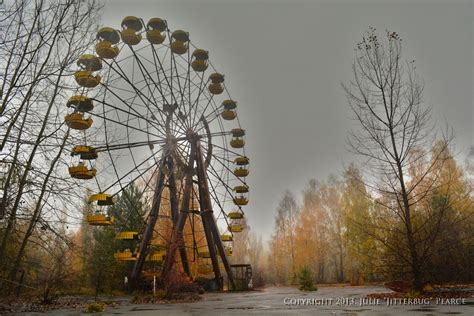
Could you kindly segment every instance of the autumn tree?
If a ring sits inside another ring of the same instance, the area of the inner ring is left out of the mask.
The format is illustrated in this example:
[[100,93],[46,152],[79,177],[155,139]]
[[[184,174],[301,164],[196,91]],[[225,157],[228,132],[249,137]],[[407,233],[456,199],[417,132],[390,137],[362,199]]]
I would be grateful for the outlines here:
[[337,282],[345,282],[345,268],[346,250],[344,238],[346,228],[344,225],[344,211],[342,195],[342,183],[338,178],[332,175],[328,179],[328,181],[321,186],[320,191],[322,203],[321,204],[323,209],[326,214],[329,242],[331,246],[329,250],[334,268],[336,278]]
[[[388,31],[381,37],[372,27],[356,46],[356,57],[352,67],[354,79],[347,85],[343,85],[351,109],[358,126],[350,135],[348,142],[350,149],[364,159],[364,183],[376,196],[385,198],[375,200],[392,213],[400,224],[394,228],[399,243],[395,248],[385,242],[385,247],[391,247],[400,262],[404,263],[409,268],[414,288],[420,290],[423,285],[423,251],[420,247],[419,235],[413,219],[417,216],[419,203],[433,187],[435,182],[427,183],[428,176],[432,174],[434,166],[443,160],[441,153],[445,148],[440,148],[429,164],[423,165],[417,181],[411,181],[409,169],[430,154],[429,147],[437,137],[430,119],[431,109],[423,103],[423,82],[417,75],[414,60],[406,62],[402,59],[402,41],[397,33]],[[446,138],[444,144],[448,143]]]
[[376,243],[372,236],[375,224],[372,217],[372,203],[370,194],[366,189],[361,178],[360,171],[356,168],[354,164],[350,164],[343,174],[344,178],[342,197],[344,212],[343,224],[345,227],[344,238],[344,242],[347,249],[347,259],[346,270],[351,284],[363,284],[365,280],[371,281],[374,279],[375,265],[377,258]]
[[270,263],[274,272],[275,281],[284,284],[288,282],[292,283],[296,281],[297,273],[295,263],[296,250],[295,245],[295,233],[299,212],[299,208],[293,195],[290,191],[286,191],[279,203],[277,209],[277,214],[275,218],[275,233],[271,236],[270,253]]
[[321,187],[321,183],[313,179],[308,181],[303,192],[303,202],[295,234],[296,236],[296,247],[298,263],[299,267],[304,266],[308,267],[312,270],[316,280],[319,282],[326,282],[327,267],[329,260],[329,251],[330,245],[329,241],[328,220],[327,214],[322,206],[322,200],[320,192]]
[[[419,230],[421,249],[421,259],[425,262],[426,278],[431,282],[464,281],[471,281],[474,275],[470,266],[473,258],[474,233],[473,229],[474,202],[471,195],[472,191],[468,183],[463,170],[456,162],[451,152],[441,140],[432,147],[431,160],[438,156],[442,157],[441,161],[437,161],[434,166],[435,172],[429,176],[436,179],[427,180],[428,184],[434,182],[433,188],[418,206],[420,215],[416,226]],[[431,164],[432,161],[426,161],[425,164]],[[413,179],[417,179],[416,174]]]

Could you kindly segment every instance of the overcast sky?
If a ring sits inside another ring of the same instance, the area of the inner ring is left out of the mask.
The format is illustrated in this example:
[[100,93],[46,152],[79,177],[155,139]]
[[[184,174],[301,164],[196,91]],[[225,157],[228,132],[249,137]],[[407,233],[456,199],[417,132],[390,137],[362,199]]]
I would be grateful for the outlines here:
[[345,137],[351,128],[350,111],[339,83],[350,80],[355,44],[370,25],[382,32],[386,29],[398,32],[403,40],[404,57],[408,60],[415,59],[418,71],[425,82],[425,101],[434,108],[433,118],[442,126],[446,120],[456,133],[456,148],[462,157],[474,143],[473,68],[473,1],[441,1],[361,1],[357,0],[335,1],[240,1],[236,0],[140,1],[108,0],[106,4],[102,24],[119,28],[122,19],[126,14],[141,17],[146,21],[154,16],[166,19],[171,30],[182,29],[190,32],[191,39],[196,46],[209,50],[213,65],[226,76],[226,85],[232,96],[239,103],[238,114],[242,126],[247,132],[247,154],[251,160],[251,175],[248,179],[251,189],[250,203],[245,209],[252,230],[268,241],[273,229],[275,208],[283,192],[288,189],[299,195],[309,178],[324,180],[331,173],[340,174],[343,165],[355,159],[346,149]]

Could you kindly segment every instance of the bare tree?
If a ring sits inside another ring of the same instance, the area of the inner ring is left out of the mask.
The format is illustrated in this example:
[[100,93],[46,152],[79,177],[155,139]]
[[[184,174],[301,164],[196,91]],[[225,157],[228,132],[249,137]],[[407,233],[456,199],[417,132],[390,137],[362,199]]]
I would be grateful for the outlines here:
[[[389,232],[399,236],[397,245],[387,243],[386,239],[379,239],[384,245],[391,248],[397,256],[399,261],[408,266],[415,289],[420,290],[423,285],[423,260],[429,245],[420,242],[421,230],[417,223],[418,203],[432,191],[438,177],[433,176],[436,166],[442,163],[442,153],[448,145],[450,139],[445,137],[437,153],[432,153],[429,149],[437,137],[434,127],[430,122],[431,108],[423,103],[423,82],[417,75],[414,60],[408,61],[402,60],[402,41],[397,33],[387,31],[385,38],[380,38],[375,29],[371,27],[356,48],[356,56],[353,66],[353,80],[347,85],[343,85],[358,128],[349,135],[348,142],[350,150],[364,158],[362,170],[365,174],[364,183],[384,209],[392,213],[396,220],[401,223],[401,227],[388,227]],[[410,170],[414,165],[423,168],[417,174],[416,178],[410,175]],[[419,163],[426,160],[431,155],[430,163]]]
[[63,123],[67,98],[73,94],[77,88],[73,88],[72,77],[78,57],[92,47],[95,36],[96,23],[101,5],[97,0],[82,1],[70,0],[55,1],[43,0],[17,0],[8,2],[0,19],[0,168],[3,174],[2,193],[0,204],[0,272],[4,277],[15,278],[30,238],[38,227],[53,232],[64,222],[64,214],[76,197],[80,196],[82,191],[76,182],[64,177],[65,169],[64,153],[76,140],[70,137],[68,128]]

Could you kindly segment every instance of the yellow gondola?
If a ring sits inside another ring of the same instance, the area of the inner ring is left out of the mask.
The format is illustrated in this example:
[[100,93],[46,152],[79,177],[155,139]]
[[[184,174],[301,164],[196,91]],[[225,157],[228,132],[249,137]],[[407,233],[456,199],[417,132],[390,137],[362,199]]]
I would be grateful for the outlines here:
[[224,100],[222,103],[222,105],[224,109],[222,113],[221,114],[222,118],[226,120],[232,120],[236,118],[236,114],[235,110],[237,106],[237,104],[235,101],[228,99],[229,100]]
[[231,219],[240,219],[244,218],[244,214],[238,211],[233,211],[235,212],[230,212],[226,215]]
[[97,33],[97,39],[104,41],[110,42],[112,44],[118,44],[120,41],[120,36],[118,31],[110,27],[102,27]]
[[240,197],[235,197],[233,200],[235,205],[242,206],[243,206],[248,204],[248,200],[247,198],[243,196],[238,196]]
[[239,156],[234,159],[234,163],[241,166],[246,165],[250,164],[249,163],[249,158],[245,156]]
[[124,231],[118,233],[115,238],[117,240],[137,240],[138,238],[139,233],[134,231]]
[[188,51],[189,33],[186,32],[181,30],[177,30],[173,32],[171,36],[172,40],[170,47],[172,52],[179,55],[186,53]]
[[136,31],[132,29],[126,29],[121,31],[121,35],[122,41],[126,44],[131,46],[136,45],[140,42],[142,38],[141,34],[136,33]]
[[172,39],[183,42],[188,42],[189,40],[189,33],[182,30],[177,30],[173,32],[171,36],[172,38]]
[[95,149],[92,147],[84,145],[77,145],[73,147],[71,154],[73,156],[80,155],[81,160],[91,160],[95,159],[99,156],[98,155]]
[[125,249],[127,250],[115,252],[114,254],[114,258],[119,261],[136,261],[137,257],[138,259],[138,254],[132,253],[129,249]]
[[165,252],[156,252],[147,256],[145,260],[147,261],[160,262],[164,261],[166,254]]
[[131,29],[138,32],[139,31],[143,28],[143,25],[140,18],[133,16],[126,16],[122,21],[121,25],[122,25],[123,28]]
[[76,81],[80,86],[88,88],[93,88],[97,86],[101,81],[101,77],[98,75],[93,75],[91,71],[87,70],[80,70],[75,72],[74,76]]
[[223,83],[224,81],[224,75],[219,73],[214,73],[209,76],[209,80],[213,83],[217,84],[219,83]]
[[240,128],[236,128],[231,130],[231,134],[236,138],[245,136],[245,130],[244,130]]
[[87,112],[91,111],[94,107],[93,103],[91,99],[85,96],[79,95],[72,95],[68,100],[66,106],[69,107],[73,107],[77,110],[75,111],[83,112]]
[[147,31],[146,35],[149,42],[153,44],[159,44],[163,43],[166,38],[166,37],[163,33],[163,31],[165,31],[167,26],[165,21],[159,18],[151,18],[147,24]]
[[238,177],[244,177],[248,176],[249,172],[249,170],[245,168],[241,167],[234,169],[234,175]]
[[81,69],[90,71],[95,72],[93,71],[98,71],[102,69],[102,63],[100,59],[96,56],[91,54],[82,54],[78,59],[77,64]]
[[234,148],[243,148],[245,144],[245,141],[242,139],[232,139],[230,142],[231,147]]
[[199,257],[202,258],[210,258],[210,252],[208,251],[202,251],[200,252],[199,253]]
[[90,225],[95,226],[106,226],[113,225],[114,219],[114,218],[102,213],[97,213],[95,214],[90,214],[86,216],[86,220]]
[[201,60],[197,59],[193,61],[192,60],[191,67],[192,67],[194,71],[198,72],[202,72],[206,70],[208,67],[208,62],[205,60]]
[[211,83],[208,88],[209,92],[216,95],[221,94],[224,90],[224,88],[222,84],[224,81],[224,75],[223,75],[219,73],[214,73],[210,75],[209,79],[211,82]]
[[88,203],[98,202],[96,203],[101,206],[112,205],[114,204],[112,196],[108,194],[104,193],[97,193],[99,194],[94,194],[90,196],[89,195]]
[[233,100],[227,99],[229,100],[224,100],[222,103],[222,107],[223,105],[224,109],[229,110],[234,110],[237,106],[237,102]]
[[195,49],[192,54],[193,57],[198,60],[207,60],[209,57],[209,52],[203,49]]
[[231,224],[228,226],[228,230],[231,232],[235,233],[242,232],[244,228],[244,226],[240,224]]
[[224,250],[226,256],[232,256],[233,254],[233,249],[230,247],[225,247]]
[[221,241],[226,242],[231,242],[233,240],[233,236],[229,234],[225,234],[221,235]]
[[141,35],[136,32],[139,32],[143,27],[142,23],[139,18],[132,16],[128,16],[123,19],[122,23],[122,27],[124,28],[121,32],[121,37],[123,42],[128,45],[132,46],[137,44],[141,41],[142,37]]
[[192,55],[194,59],[191,64],[192,69],[197,72],[201,72],[205,71],[208,67],[208,60],[209,56],[208,51],[206,51],[202,49],[196,49],[193,53]]
[[146,32],[147,39],[150,43],[155,44],[160,44],[164,42],[166,38],[166,37],[163,33],[158,30],[151,29]]
[[97,53],[101,58],[108,59],[113,59],[118,56],[118,55],[120,51],[118,47],[114,47],[112,43],[107,41],[100,41],[95,45],[95,49]]
[[171,51],[176,54],[181,55],[187,52],[188,48],[188,46],[186,42],[176,40],[172,42],[170,46],[171,46]]
[[65,116],[65,122],[67,126],[73,129],[80,130],[85,130],[91,127],[91,126],[93,122],[92,118],[84,119],[84,113],[80,112],[76,112]]
[[197,270],[198,273],[201,274],[209,274],[213,273],[213,269],[212,265],[208,264],[203,264],[205,265],[198,265]]
[[70,167],[68,169],[70,176],[77,179],[88,180],[94,178],[96,174],[96,168],[88,169],[84,164],[80,163],[79,165]]
[[161,32],[165,31],[167,27],[167,25],[166,21],[160,18],[152,18],[148,21],[147,25],[148,27],[153,29],[158,30]]
[[233,189],[233,191],[240,194],[247,193],[249,192],[249,187],[246,185],[241,185],[239,186],[235,186]]
[[236,117],[236,112],[232,110],[224,110],[221,114],[221,115],[224,120],[234,120]]
[[233,100],[224,100],[222,103],[223,108],[224,106],[224,111],[222,111],[222,118],[225,120],[229,120],[229,121],[234,119],[237,117],[237,113],[235,113],[235,109],[237,106],[237,102],[236,102]]
[[217,95],[221,94],[224,90],[224,88],[222,84],[217,84],[211,83],[208,88],[209,92],[212,94]]
[[245,143],[245,142],[242,138],[244,135],[245,137],[245,130],[238,128],[234,129],[232,129],[231,133],[233,137],[233,138],[230,142],[231,147],[236,148],[240,148],[244,147]]

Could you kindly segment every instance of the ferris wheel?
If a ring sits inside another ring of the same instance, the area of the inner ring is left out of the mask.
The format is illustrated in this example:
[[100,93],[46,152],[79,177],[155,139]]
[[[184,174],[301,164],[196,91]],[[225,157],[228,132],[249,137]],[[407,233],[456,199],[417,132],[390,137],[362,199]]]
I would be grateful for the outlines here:
[[[184,272],[190,276],[211,275],[222,289],[221,265],[232,285],[233,280],[227,256],[231,255],[233,235],[245,229],[243,208],[248,202],[249,187],[246,182],[249,160],[244,151],[245,135],[237,117],[237,102],[232,99],[225,84],[225,77],[211,65],[208,51],[197,47],[191,41],[190,33],[180,30],[171,31],[164,19],[152,18],[146,23],[138,17],[128,16],[123,19],[120,30],[105,26],[98,31],[95,53],[82,55],[77,62],[79,69],[73,74],[79,87],[76,94],[70,97],[67,103],[70,112],[65,118],[66,125],[79,132],[82,142],[71,149],[72,159],[68,174],[79,181],[87,181],[88,187],[94,187],[95,192],[88,198],[90,212],[86,218],[89,225],[102,226],[113,225],[114,219],[108,212],[117,195],[133,183],[141,182],[153,201],[141,231],[117,231],[117,239],[137,245],[117,252],[115,258],[121,261],[133,261],[131,283],[137,284],[142,271],[149,261],[160,263],[161,277],[166,280],[174,264],[179,261]],[[154,247],[158,238],[160,247]]]

